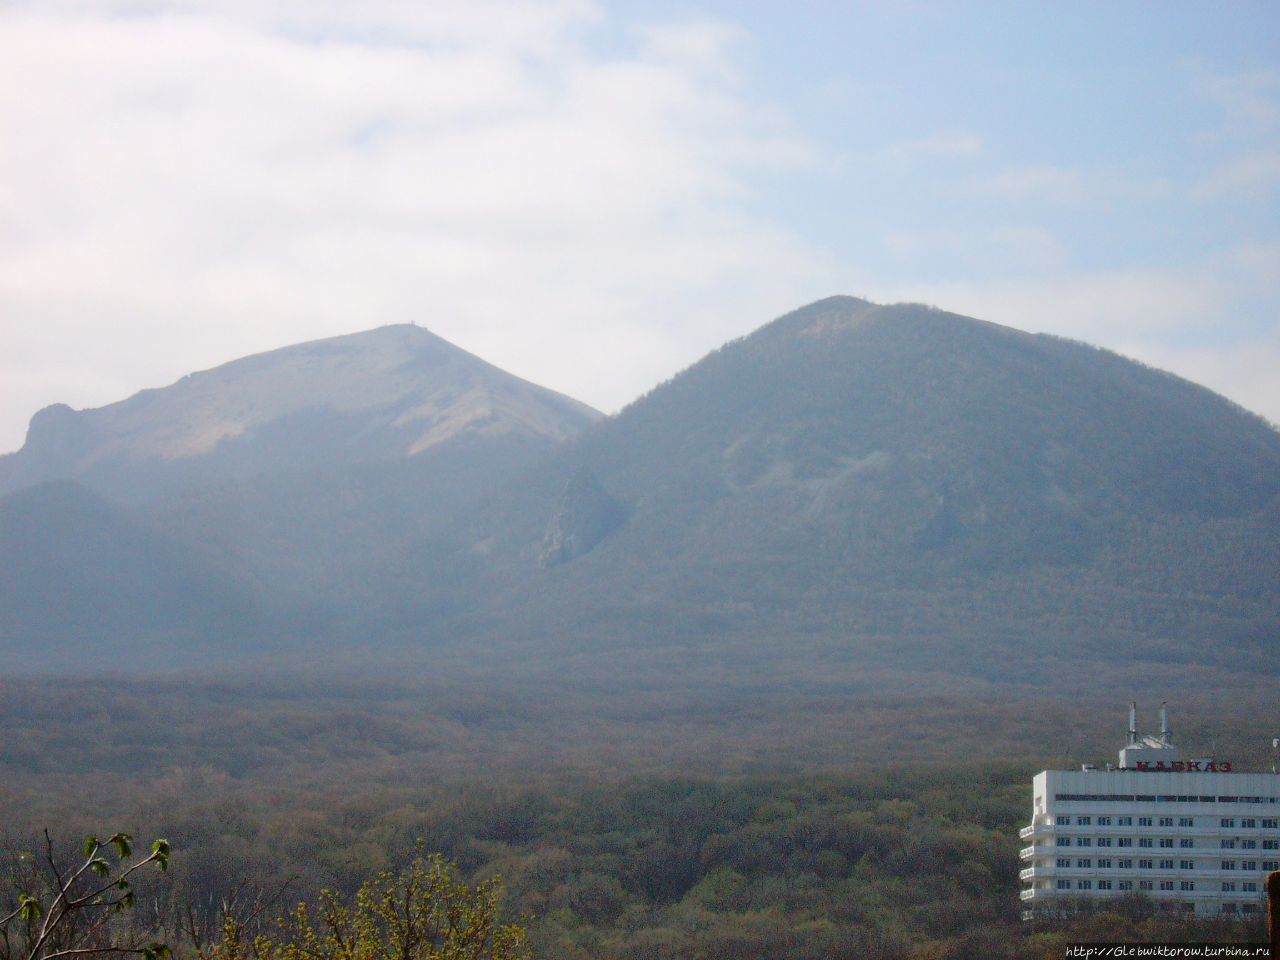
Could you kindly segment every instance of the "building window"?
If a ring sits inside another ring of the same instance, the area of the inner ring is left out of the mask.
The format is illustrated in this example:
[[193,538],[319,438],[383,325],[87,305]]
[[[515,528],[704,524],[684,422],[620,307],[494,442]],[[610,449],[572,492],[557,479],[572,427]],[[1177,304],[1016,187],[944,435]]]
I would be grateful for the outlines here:
[[1265,829],[1276,829],[1280,828],[1280,820],[1274,819],[1268,819],[1264,818],[1262,821],[1262,827]]
[[1159,820],[1159,826],[1164,827],[1172,827],[1174,822],[1172,817],[1161,817]]
[[1154,842],[1149,838],[1139,838],[1138,843],[1139,847],[1148,848],[1152,847]]
[[1224,913],[1236,913],[1236,904],[1232,903],[1225,903],[1220,906],[1220,911]]
[[1092,845],[1092,840],[1088,837],[1078,837],[1076,840],[1076,845],[1082,847],[1088,847]]
[[1055,824],[1061,826],[1070,825],[1071,818],[1069,816],[1059,815],[1056,817]]
[[1152,825],[1152,817],[1138,817],[1138,825],[1141,826],[1148,826],[1148,827]]
[[1097,864],[1100,869],[1108,869],[1112,868],[1112,860],[1108,858],[1100,858]]
[[1231,871],[1236,869],[1236,865],[1234,861],[1224,860],[1221,863],[1221,870],[1227,871]]
[[1194,827],[1194,819],[1190,817],[1180,817],[1179,820],[1179,827]]
[[1236,888],[1236,883],[1232,881],[1225,881],[1221,883],[1221,888],[1222,892],[1235,892]]
[[1091,817],[1087,816],[1079,816],[1076,821],[1078,825],[1085,825],[1083,826],[1091,825]]
[[1117,843],[1118,847],[1131,847],[1133,844],[1133,838],[1123,837],[1125,838],[1118,838]]
[[1246,839],[1241,841],[1241,847],[1245,849],[1256,849],[1257,845],[1257,841],[1252,839]]
[[1257,824],[1255,819],[1251,818],[1246,818],[1241,820],[1241,828],[1255,829]]
[[1185,870],[1190,870],[1194,869],[1194,861],[1190,860],[1179,860],[1180,869]]
[[1112,881],[1104,879],[1097,881],[1097,888],[1100,890],[1112,890]]
[[1262,861],[1262,869],[1265,871],[1273,871],[1280,870],[1280,861],[1271,860],[1269,861]]
[[1098,837],[1097,840],[1097,846],[1102,847],[1108,847],[1112,846],[1112,839],[1107,837]]
[[1072,884],[1070,880],[1062,879],[1058,879],[1055,887],[1060,890],[1067,890],[1071,889]]
[[1056,845],[1062,847],[1067,847],[1071,846],[1071,838],[1060,836],[1056,838]]
[[1124,826],[1131,826],[1133,821],[1131,816],[1127,816],[1117,818],[1117,825]]
[[1092,860],[1088,858],[1077,859],[1077,867],[1082,868],[1092,868]]
[[1174,842],[1172,838],[1161,838],[1159,841],[1159,848],[1171,848],[1174,846]]
[[1174,861],[1171,859],[1162,859],[1160,862],[1160,869],[1165,870],[1172,870],[1174,867]]
[[1194,881],[1185,881],[1180,881],[1179,889],[1183,891],[1195,891],[1195,885]]
[[1119,869],[1133,869],[1133,859],[1120,859],[1118,862]]
[[1108,826],[1112,825],[1112,818],[1109,816],[1098,816],[1097,821],[1098,825],[1103,826]]
[[1236,849],[1237,841],[1233,839],[1222,839],[1219,846],[1223,849]]
[[1092,881],[1085,879],[1079,881],[1078,888],[1082,890],[1088,890],[1092,889]]
[[1180,848],[1186,849],[1194,847],[1194,841],[1191,839],[1184,839],[1186,838],[1180,840],[1179,844]]
[[1220,827],[1225,828],[1235,828],[1235,818],[1221,818],[1220,823]]
[[1163,880],[1159,882],[1159,889],[1162,891],[1172,891],[1174,888],[1174,882],[1171,880]]
[[1153,860],[1149,859],[1140,859],[1138,862],[1139,869],[1153,869]]
[[1249,871],[1258,871],[1257,861],[1243,861],[1241,867],[1242,870]]
[[1257,905],[1253,903],[1244,903],[1239,906],[1242,913],[1253,913],[1257,911]]
[[1243,892],[1257,892],[1257,886],[1256,882],[1242,882],[1241,887]]
[[1273,850],[1280,849],[1280,840],[1272,839],[1264,839],[1262,842],[1262,848],[1268,850]]
[[1057,858],[1056,863],[1057,868],[1070,868],[1072,861],[1068,858]]
[[1133,888],[1133,880],[1120,880],[1118,883],[1118,889],[1122,891],[1131,891]]
[[1140,891],[1151,891],[1153,887],[1152,881],[1146,880],[1140,880],[1138,883],[1138,887]]

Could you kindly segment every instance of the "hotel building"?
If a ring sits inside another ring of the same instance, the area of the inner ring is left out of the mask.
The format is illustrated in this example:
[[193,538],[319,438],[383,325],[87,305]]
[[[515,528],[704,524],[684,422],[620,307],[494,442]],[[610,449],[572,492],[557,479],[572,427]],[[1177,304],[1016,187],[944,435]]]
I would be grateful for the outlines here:
[[1087,764],[1079,771],[1044,770],[1033,779],[1033,822],[1019,832],[1026,846],[1021,850],[1024,918],[1076,908],[1080,901],[1136,895],[1149,897],[1158,908],[1207,914],[1243,915],[1264,910],[1266,875],[1280,868],[1280,776],[1274,773],[1237,773],[1229,761],[1210,758],[1182,759],[1172,741],[1163,704],[1159,736],[1137,735],[1135,709],[1131,707],[1128,743],[1119,753],[1119,766],[1099,769]]

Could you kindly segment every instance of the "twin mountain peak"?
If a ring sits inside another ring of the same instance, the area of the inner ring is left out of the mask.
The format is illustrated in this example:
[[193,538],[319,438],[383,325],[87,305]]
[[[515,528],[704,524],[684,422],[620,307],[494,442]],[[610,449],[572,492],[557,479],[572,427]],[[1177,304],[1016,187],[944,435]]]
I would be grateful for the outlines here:
[[[44,593],[87,576],[73,537],[40,537],[67,512],[66,497],[94,498],[80,542],[94,544],[94,564],[155,571],[151,547],[200,567],[183,583],[218,585],[220,610],[247,611],[232,632],[260,637],[263,608],[277,625],[323,622],[337,634],[357,623],[403,645],[431,636],[545,652],[548,635],[571,650],[804,639],[868,659],[950,661],[989,675],[1011,661],[972,657],[971,636],[1013,651],[1034,631],[1075,644],[1124,642],[1138,658],[1145,643],[1216,661],[1201,639],[1216,634],[1240,666],[1272,648],[1280,597],[1280,436],[1268,423],[1203,388],[1082,343],[1027,333],[917,305],[881,306],[847,296],[805,306],[721,348],[611,417],[495,368],[419,327],[393,326],[250,356],[95,410],[50,407],[34,416],[24,448],[0,459],[0,548],[37,553]],[[95,631],[103,644],[145,634],[163,648],[167,637],[228,633],[222,614],[165,614],[148,592],[152,619]],[[69,649],[90,612],[49,617],[27,604],[12,635],[38,634]],[[110,555],[122,523],[143,527],[127,562]],[[82,494],[41,495],[38,484],[71,480]]]

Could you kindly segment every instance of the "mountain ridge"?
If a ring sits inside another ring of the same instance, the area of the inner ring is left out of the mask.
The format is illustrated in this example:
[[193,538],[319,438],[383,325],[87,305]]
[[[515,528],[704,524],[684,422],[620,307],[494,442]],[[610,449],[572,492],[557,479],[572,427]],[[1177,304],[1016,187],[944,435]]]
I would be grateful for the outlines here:
[[415,454],[314,467],[304,459],[270,475],[236,476],[146,501],[146,521],[177,542],[197,545],[239,582],[268,591],[272,627],[259,626],[264,657],[292,636],[336,656],[361,637],[361,656],[518,672],[560,671],[615,684],[681,682],[842,682],[889,666],[922,676],[1042,685],[1075,662],[1110,663],[1113,677],[1189,669],[1239,675],[1242,683],[1273,675],[1280,598],[1280,435],[1263,419],[1197,385],[1085,344],[993,324],[924,306],[832,297],[801,307],[718,349],[611,416],[558,441],[544,435],[466,430]]
[[23,448],[0,458],[0,493],[57,477],[81,479],[104,492],[132,499],[137,488],[150,492],[154,485],[135,468],[146,464],[155,473],[173,473],[177,482],[189,482],[195,460],[206,480],[270,471],[279,459],[292,466],[322,462],[326,457],[364,460],[414,456],[462,434],[492,437],[517,434],[559,442],[602,416],[584,404],[506,373],[419,326],[401,324],[293,345],[244,357],[187,375],[165,387],[145,389],[113,404],[78,411],[56,403],[33,416]]

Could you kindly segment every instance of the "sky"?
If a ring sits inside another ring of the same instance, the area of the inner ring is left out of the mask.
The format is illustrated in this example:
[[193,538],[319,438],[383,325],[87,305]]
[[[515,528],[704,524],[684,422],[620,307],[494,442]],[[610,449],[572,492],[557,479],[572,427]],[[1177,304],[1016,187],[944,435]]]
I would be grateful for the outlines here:
[[717,346],[805,303],[839,292],[882,302],[919,301],[1011,326],[1081,339],[1191,378],[1280,423],[1280,3],[870,2],[411,0],[0,0],[0,452],[20,447],[30,415],[52,402],[95,407],[253,352],[392,323],[415,322],[509,371],[612,412]]

